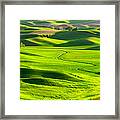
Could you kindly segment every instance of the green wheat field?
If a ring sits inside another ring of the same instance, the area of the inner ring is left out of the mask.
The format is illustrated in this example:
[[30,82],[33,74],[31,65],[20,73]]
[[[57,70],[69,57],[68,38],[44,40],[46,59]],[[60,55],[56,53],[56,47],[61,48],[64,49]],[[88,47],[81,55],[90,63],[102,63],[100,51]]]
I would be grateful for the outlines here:
[[20,99],[23,100],[100,100],[100,20],[20,20]]

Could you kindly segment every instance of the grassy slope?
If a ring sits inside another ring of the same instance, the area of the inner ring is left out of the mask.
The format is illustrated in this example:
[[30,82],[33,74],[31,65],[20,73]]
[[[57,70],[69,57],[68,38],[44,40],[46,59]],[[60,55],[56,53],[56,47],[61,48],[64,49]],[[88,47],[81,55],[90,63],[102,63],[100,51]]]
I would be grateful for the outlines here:
[[26,100],[35,100],[33,99],[42,100],[56,100],[54,99],[61,100],[88,100],[92,99],[93,100],[100,99],[100,58],[100,54],[99,47],[100,43],[99,36],[99,32],[94,30],[84,30],[86,31],[59,32],[54,35],[50,36],[49,38],[38,36],[29,35],[21,36],[21,38],[27,46],[23,47],[21,47],[20,52],[20,56],[21,64],[20,68],[21,73],[20,92],[20,98]]

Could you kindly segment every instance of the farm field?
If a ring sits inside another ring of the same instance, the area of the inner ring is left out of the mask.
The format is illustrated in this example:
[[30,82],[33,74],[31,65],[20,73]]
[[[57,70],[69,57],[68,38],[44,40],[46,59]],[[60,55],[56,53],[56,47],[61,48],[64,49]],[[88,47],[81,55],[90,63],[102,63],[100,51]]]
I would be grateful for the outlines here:
[[100,26],[99,21],[95,20],[63,20],[59,21],[53,20],[21,20],[20,23],[20,99],[23,100],[100,100]]

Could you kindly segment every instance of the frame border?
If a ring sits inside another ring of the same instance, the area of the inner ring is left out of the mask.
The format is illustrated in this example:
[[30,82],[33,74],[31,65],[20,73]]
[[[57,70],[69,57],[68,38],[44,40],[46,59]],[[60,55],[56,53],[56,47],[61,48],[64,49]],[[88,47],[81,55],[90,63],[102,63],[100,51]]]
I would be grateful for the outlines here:
[[[0,58],[1,56],[0,63],[0,80],[1,78],[0,85],[1,89],[0,90],[0,119],[112,119],[119,120],[120,118],[120,109],[119,100],[120,102],[119,95],[119,76],[119,61],[120,57],[119,53],[120,49],[119,47],[120,33],[119,29],[120,27],[120,15],[119,17],[120,11],[120,0],[97,0],[99,1],[91,0],[76,0],[78,1],[72,0],[51,0],[43,1],[2,1],[1,4],[1,34],[0,32],[1,38],[1,42],[0,40],[1,46],[1,51]],[[115,115],[5,115],[5,5],[115,5]]]

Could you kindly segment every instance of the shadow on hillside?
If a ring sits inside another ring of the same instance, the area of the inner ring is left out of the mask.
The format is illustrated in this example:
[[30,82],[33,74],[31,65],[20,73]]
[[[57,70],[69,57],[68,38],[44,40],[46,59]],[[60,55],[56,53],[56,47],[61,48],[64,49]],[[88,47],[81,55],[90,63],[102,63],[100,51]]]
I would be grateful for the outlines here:
[[39,55],[31,53],[21,52],[19,53],[22,54],[33,56],[39,56]]
[[34,42],[26,40],[21,40],[22,43],[26,46],[38,46],[38,44]]
[[34,63],[40,63],[38,62],[27,60],[22,60],[19,62],[23,62]]
[[25,34],[20,34],[20,39],[23,40],[31,38],[38,37],[40,35],[35,34],[31,34],[27,33]]
[[21,80],[26,83],[32,84],[41,85],[54,86],[60,86],[60,85],[53,83],[55,82],[50,82],[49,80],[40,78],[30,78],[26,79]]
[[[91,33],[87,31],[63,31],[55,33],[55,35],[49,36],[49,38],[61,40],[68,40],[68,42],[60,44],[56,44],[49,41],[44,41],[40,39],[35,38],[39,36],[40,35],[34,34],[21,34],[20,38],[22,43],[26,45],[24,46],[47,46],[62,47],[77,46],[92,45],[93,45],[97,44],[88,40],[87,39],[87,38],[92,37],[98,37],[98,38],[100,37],[100,33],[98,32],[96,32],[96,34]],[[31,38],[35,41],[33,41],[27,39]],[[40,42],[41,44],[36,43],[36,42]],[[97,48],[92,48],[95,49]]]
[[35,34],[31,34],[25,33],[27,34],[20,34],[20,43],[21,41],[24,45],[25,43],[25,46],[38,46],[38,44],[34,42],[28,40],[26,39],[37,37],[39,36]]
[[100,50],[100,46],[94,46],[96,47],[91,47],[84,49],[87,50]]
[[56,46],[60,47],[64,47],[75,46],[79,46],[90,45],[94,45],[95,43],[88,40],[73,40],[69,41],[69,42],[56,45]]
[[99,38],[100,37],[100,33],[98,32],[95,34],[91,33],[87,31],[63,31],[55,33],[55,35],[50,36],[50,38],[55,39],[64,40],[68,40],[81,39],[85,39],[89,37],[98,37]]
[[41,70],[32,69],[24,68],[20,68],[20,78],[31,78],[29,79],[34,78],[38,78],[42,79],[39,77],[47,78],[58,79],[72,81],[77,81],[78,83],[79,80],[66,74],[55,71],[51,71]]
[[[68,87],[72,88],[75,87],[88,88],[86,81],[78,79],[75,78],[70,76],[63,73],[55,72],[57,71],[52,71],[38,70],[25,68],[21,68],[20,71],[20,76],[22,81],[26,83],[38,85],[42,85],[53,86],[64,87]],[[67,84],[63,84],[63,82],[68,83],[70,82],[64,82],[67,81],[79,82],[77,83],[79,84],[73,85]],[[64,81],[62,80],[66,80]]]

